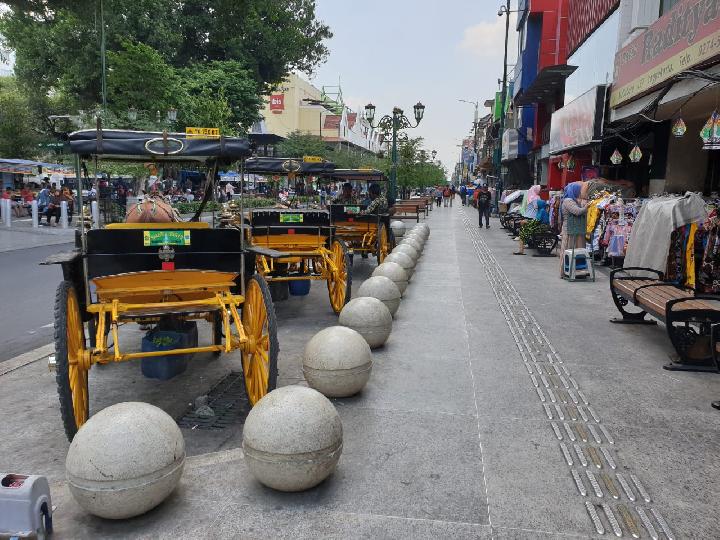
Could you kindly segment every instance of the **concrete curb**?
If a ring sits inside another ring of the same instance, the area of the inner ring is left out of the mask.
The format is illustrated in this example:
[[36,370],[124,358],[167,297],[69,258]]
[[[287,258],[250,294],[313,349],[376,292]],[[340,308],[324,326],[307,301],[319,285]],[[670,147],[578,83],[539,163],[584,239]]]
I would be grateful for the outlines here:
[[54,352],[54,344],[51,343],[15,357],[6,361],[0,363],[0,377],[12,372],[25,366],[45,358]]

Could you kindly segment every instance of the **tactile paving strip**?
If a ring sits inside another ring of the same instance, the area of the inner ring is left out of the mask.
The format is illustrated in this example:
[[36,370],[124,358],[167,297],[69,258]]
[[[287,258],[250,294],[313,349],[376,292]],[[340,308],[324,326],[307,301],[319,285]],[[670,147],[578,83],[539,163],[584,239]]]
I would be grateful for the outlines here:
[[463,221],[507,324],[555,437],[559,442],[559,455],[569,468],[569,473],[577,488],[578,495],[583,498],[594,534],[633,538],[674,539],[674,535],[666,521],[656,508],[649,506],[653,501],[639,477],[624,464],[617,452],[616,440],[602,422],[602,418],[590,403],[533,314],[527,306],[479,233],[474,220],[463,209]]
[[231,372],[217,383],[208,394],[208,404],[216,414],[211,417],[201,417],[196,415],[192,405],[177,422],[182,429],[220,430],[237,424],[250,412],[250,405],[247,399],[242,372]]

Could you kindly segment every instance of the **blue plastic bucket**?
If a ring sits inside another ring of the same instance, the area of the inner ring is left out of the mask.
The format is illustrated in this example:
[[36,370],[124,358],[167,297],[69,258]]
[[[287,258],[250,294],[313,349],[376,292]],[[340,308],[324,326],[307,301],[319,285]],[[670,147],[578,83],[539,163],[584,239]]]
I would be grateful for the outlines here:
[[289,291],[290,295],[297,296],[304,296],[309,294],[311,286],[311,280],[297,280],[295,281],[289,281]]

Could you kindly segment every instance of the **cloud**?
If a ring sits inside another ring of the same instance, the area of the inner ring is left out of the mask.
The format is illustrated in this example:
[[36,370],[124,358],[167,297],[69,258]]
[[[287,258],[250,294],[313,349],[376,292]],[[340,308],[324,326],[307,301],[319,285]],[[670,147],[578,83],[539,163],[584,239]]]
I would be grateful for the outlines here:
[[[495,18],[492,22],[484,21],[464,29],[463,38],[457,47],[462,51],[466,51],[478,58],[495,60],[502,64],[505,39],[505,16]],[[510,17],[510,27],[508,47],[508,63],[512,64],[517,53],[516,16],[513,12]]]

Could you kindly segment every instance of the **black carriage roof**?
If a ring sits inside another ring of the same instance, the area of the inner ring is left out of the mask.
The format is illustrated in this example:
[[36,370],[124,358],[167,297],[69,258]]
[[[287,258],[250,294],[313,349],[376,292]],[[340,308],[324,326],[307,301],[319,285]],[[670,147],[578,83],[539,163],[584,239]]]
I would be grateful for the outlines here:
[[326,180],[333,181],[387,181],[388,179],[382,171],[375,169],[371,169],[337,169],[331,174],[326,177]]
[[68,137],[71,151],[76,154],[114,160],[161,161],[206,161],[212,159],[228,162],[240,160],[251,155],[251,144],[248,139],[233,137],[223,137],[211,139],[188,138],[185,133],[173,133],[103,129],[88,129],[71,133]]
[[328,161],[312,162],[306,162],[301,158],[256,157],[247,159],[244,166],[244,172],[251,174],[266,175],[286,175],[290,173],[294,173],[300,176],[309,175],[324,175],[331,174],[335,169],[334,163]]

